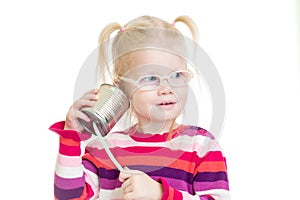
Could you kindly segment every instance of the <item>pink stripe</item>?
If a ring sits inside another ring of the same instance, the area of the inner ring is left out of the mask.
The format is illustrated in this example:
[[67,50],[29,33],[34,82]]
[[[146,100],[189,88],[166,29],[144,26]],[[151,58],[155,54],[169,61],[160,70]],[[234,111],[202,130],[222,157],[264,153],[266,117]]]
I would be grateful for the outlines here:
[[83,177],[75,178],[64,178],[60,177],[57,175],[55,175],[54,181],[56,186],[61,189],[69,190],[70,189],[74,189],[76,188],[83,187],[85,183],[84,175]]
[[[146,154],[150,156],[155,156],[173,158],[179,158],[185,160],[190,160],[193,155],[193,153],[185,152],[179,150],[177,151],[173,151],[169,149],[160,147],[158,148],[152,148],[146,147],[140,148],[140,147],[120,148],[116,147],[116,148],[111,149],[112,153],[116,156],[120,157],[127,156],[125,157],[132,156],[139,156],[143,155],[144,156]],[[96,156],[100,158],[107,158],[106,154],[104,149],[92,148],[87,147],[88,150],[91,154]]]
[[101,178],[100,180],[101,184],[101,188],[108,190],[114,190],[120,188],[122,183],[116,178],[117,179],[113,179]]
[[219,180],[221,181],[207,182],[196,182],[194,183],[194,187],[196,191],[202,191],[214,189],[220,189],[229,190],[228,182],[227,181]]
[[[184,191],[189,193],[193,193],[193,190],[192,185],[187,183],[186,181],[182,180],[175,179],[173,178],[163,177],[164,180],[168,183],[170,187],[176,188],[178,190]],[[151,176],[153,179],[158,180],[162,177],[155,176]]]
[[[168,146],[166,145],[167,143],[166,142],[155,144],[152,146],[156,147],[158,146],[168,148],[173,148],[175,149],[187,151],[187,150],[192,151],[203,149],[203,144],[196,141],[196,140],[192,142],[189,140],[184,140],[186,139],[180,136],[181,137],[176,139],[176,140],[177,141],[172,143],[172,146]],[[127,147],[140,145],[142,144],[139,144],[134,141],[130,140],[110,139],[106,139],[106,141],[107,143],[110,148],[114,148],[116,145],[120,147]],[[88,146],[93,147],[102,147],[102,145],[98,140],[94,140],[88,144]]]

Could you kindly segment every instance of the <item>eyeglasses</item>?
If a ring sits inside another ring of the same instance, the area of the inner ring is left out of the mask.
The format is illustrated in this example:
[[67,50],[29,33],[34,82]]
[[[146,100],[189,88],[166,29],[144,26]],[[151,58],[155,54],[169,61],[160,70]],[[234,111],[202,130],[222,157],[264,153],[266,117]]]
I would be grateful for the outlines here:
[[141,76],[136,80],[124,77],[119,77],[122,81],[126,82],[138,87],[139,89],[144,90],[152,90],[156,89],[162,84],[163,80],[167,79],[168,83],[172,86],[175,87],[179,87],[187,85],[189,81],[193,78],[193,74],[190,71],[186,70],[179,70],[177,71],[171,72],[170,74],[166,76],[152,75]]

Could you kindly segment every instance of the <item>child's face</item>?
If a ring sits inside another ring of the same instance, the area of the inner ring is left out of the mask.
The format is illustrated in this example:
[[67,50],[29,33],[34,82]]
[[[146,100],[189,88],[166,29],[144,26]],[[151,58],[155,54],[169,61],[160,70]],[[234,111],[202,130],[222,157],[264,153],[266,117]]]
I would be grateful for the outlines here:
[[[174,120],[181,113],[186,102],[187,94],[187,85],[178,87],[171,86],[166,78],[161,82],[161,85],[154,89],[148,90],[143,89],[124,82],[123,83],[125,87],[126,93],[130,95],[130,101],[136,116],[137,116],[139,123],[146,124],[153,122],[162,122]],[[134,54],[133,61],[131,62],[131,66],[127,73],[122,76],[128,78],[135,80],[142,76],[151,75],[168,76],[172,72],[179,70],[185,70],[186,63],[179,57],[171,53],[159,50],[143,50]]]

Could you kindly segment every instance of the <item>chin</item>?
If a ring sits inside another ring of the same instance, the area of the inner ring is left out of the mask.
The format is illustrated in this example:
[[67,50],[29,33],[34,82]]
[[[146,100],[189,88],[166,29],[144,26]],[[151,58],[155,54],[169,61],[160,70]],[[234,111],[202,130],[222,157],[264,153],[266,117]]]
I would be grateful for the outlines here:
[[160,115],[160,117],[157,115],[151,117],[152,122],[153,121],[162,122],[173,120],[177,118],[179,115],[180,117],[180,113],[168,114],[167,115],[164,113]]

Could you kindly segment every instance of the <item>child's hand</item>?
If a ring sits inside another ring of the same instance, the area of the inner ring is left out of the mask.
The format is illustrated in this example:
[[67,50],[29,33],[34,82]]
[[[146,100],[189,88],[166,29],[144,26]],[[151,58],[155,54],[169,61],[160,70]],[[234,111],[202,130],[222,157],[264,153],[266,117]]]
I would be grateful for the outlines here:
[[74,103],[70,108],[67,114],[64,129],[67,130],[75,130],[79,132],[81,132],[83,129],[79,122],[77,118],[79,118],[83,120],[88,121],[90,120],[87,115],[80,111],[83,107],[90,107],[94,106],[98,98],[98,90],[96,89],[94,89],[87,92],[80,98],[76,101]]
[[125,170],[122,172],[120,172],[119,179],[122,183],[122,187],[124,195],[124,199],[127,200],[139,199],[148,200],[156,200],[161,199],[163,193],[163,189],[161,184],[154,180],[146,174],[143,172],[136,170]]

